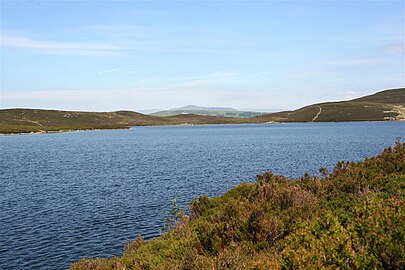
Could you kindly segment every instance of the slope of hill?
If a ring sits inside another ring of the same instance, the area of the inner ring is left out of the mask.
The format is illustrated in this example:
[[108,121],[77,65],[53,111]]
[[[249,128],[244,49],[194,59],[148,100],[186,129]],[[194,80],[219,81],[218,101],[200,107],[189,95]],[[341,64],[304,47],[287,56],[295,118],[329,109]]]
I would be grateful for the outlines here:
[[0,110],[0,133],[16,133],[39,132],[65,131],[72,130],[104,129],[121,128],[127,128],[134,125],[159,125],[164,123],[161,118],[150,116],[146,116],[139,113],[125,111],[111,112],[80,112],[66,111],[48,110],[26,109],[7,109],[5,110]]
[[405,88],[399,88],[382,91],[375,94],[347,101],[321,103],[308,106],[292,111],[288,111],[269,114],[256,117],[257,121],[268,122],[330,122],[353,121],[374,121],[397,120],[405,120]]
[[386,104],[397,104],[404,105],[405,103],[405,88],[400,88],[396,89],[392,89],[381,91],[375,94],[355,99],[351,101],[362,102],[384,103]]
[[9,134],[39,132],[54,132],[78,130],[107,129],[117,129],[128,128],[132,126],[174,125],[212,124],[232,124],[245,123],[248,121],[238,118],[230,118],[209,116],[193,115],[192,114],[169,117],[160,117],[142,114],[130,111],[104,112],[87,112],[65,111],[49,110],[27,109],[6,109],[0,111],[0,134]]
[[294,181],[282,176],[274,175],[270,172],[258,175],[256,183],[243,183],[220,197],[210,198],[203,196],[191,203],[191,213],[189,218],[175,204],[167,225],[169,230],[161,236],[146,242],[141,237],[125,245],[123,256],[106,259],[83,259],[71,266],[71,270],[100,269],[269,269],[405,269],[405,211],[405,144],[398,141],[395,147],[386,149],[377,157],[369,158],[362,162],[339,162],[330,174],[324,169],[320,169],[323,177],[305,175]]

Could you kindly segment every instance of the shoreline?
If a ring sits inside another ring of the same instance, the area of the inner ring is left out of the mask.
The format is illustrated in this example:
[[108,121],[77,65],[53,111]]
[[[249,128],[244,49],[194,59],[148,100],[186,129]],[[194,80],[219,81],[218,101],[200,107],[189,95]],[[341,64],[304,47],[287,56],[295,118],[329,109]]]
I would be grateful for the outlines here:
[[0,133],[0,136],[9,136],[28,135],[35,135],[46,134],[59,133],[78,132],[92,131],[111,130],[118,130],[129,129],[133,127],[131,126],[132,127],[118,128],[114,128],[108,129],[110,128],[91,129],[78,129],[62,130],[42,131],[38,131],[13,133]]
[[274,122],[252,123],[216,123],[194,124],[190,124],[186,123],[182,124],[164,125],[140,125],[128,126],[120,128],[105,128],[83,129],[56,130],[46,131],[35,131],[27,132],[5,133],[0,132],[0,136],[7,136],[30,135],[35,135],[46,134],[59,133],[78,132],[91,131],[114,130],[128,130],[137,127],[158,127],[162,126],[166,127],[171,126],[191,126],[224,125],[262,125],[269,124],[267,125],[278,124],[306,124],[329,123],[353,123],[376,122],[405,122],[405,119],[401,120],[391,121],[386,121],[380,120],[374,121],[370,120],[362,121],[349,121],[327,122]]

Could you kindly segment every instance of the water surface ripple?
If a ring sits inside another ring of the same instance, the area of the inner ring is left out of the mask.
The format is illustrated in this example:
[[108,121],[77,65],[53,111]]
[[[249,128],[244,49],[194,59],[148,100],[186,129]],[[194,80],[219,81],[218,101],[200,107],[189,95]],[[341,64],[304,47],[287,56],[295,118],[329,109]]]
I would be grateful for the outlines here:
[[270,170],[276,173],[298,178],[303,172],[317,173],[320,166],[330,168],[339,160],[361,160],[365,157],[377,154],[385,147],[392,145],[398,136],[405,137],[405,123],[391,122],[360,123],[324,123],[300,124],[187,126],[165,127],[138,127],[128,130],[110,130],[36,135],[0,136],[0,269],[67,269],[71,263],[83,257],[108,257],[122,254],[123,244],[141,234],[146,238],[157,236],[165,221],[165,216],[169,213],[172,199],[176,197],[181,206],[185,206],[193,199],[202,194],[216,196],[244,181],[253,181],[256,174]]

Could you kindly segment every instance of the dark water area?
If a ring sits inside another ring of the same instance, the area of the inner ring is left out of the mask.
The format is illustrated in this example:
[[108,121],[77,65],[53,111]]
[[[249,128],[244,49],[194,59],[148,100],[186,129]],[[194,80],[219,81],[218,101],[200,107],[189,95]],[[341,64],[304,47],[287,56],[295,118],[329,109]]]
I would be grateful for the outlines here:
[[240,183],[254,180],[256,174],[268,171],[292,177],[299,177],[304,173],[317,174],[320,167],[332,168],[335,163],[342,160],[360,161],[368,156],[376,155],[386,147],[394,144],[396,137],[405,138],[405,122],[366,122],[362,123],[323,123],[301,124],[183,126],[161,127],[138,127],[128,130],[113,130],[0,137],[0,269],[66,269],[73,262],[83,257],[108,257],[122,254],[124,243],[142,234],[147,239],[158,236],[170,211],[173,197],[183,207],[200,195],[218,196]]

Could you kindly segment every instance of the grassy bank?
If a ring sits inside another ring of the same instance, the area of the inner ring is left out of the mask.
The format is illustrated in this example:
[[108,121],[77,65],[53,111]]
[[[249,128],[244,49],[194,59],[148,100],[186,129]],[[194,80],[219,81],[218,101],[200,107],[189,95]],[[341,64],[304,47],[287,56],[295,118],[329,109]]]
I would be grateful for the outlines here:
[[360,162],[339,162],[331,173],[321,168],[322,177],[305,175],[297,180],[275,175],[270,172],[258,175],[256,183],[244,183],[232,189],[222,196],[214,198],[203,196],[192,202],[190,216],[186,216],[183,211],[175,207],[168,222],[169,231],[158,238],[148,241],[139,238],[125,245],[123,257],[83,259],[71,266],[73,270],[82,269],[405,269],[405,214],[404,210],[405,166],[405,144],[398,141],[394,147],[387,148],[379,155]]

